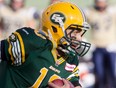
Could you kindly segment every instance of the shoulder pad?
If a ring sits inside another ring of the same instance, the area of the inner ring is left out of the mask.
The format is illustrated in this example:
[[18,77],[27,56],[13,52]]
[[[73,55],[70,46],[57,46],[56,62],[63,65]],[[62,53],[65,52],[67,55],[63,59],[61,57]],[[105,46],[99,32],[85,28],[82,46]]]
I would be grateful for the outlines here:
[[30,34],[35,30],[29,27],[22,27],[24,28],[17,29],[16,33],[17,32],[19,32],[21,34],[22,33],[28,35]]
[[26,35],[30,36],[34,35],[42,38],[42,39],[46,39],[46,38],[43,34],[39,33],[40,32],[29,27],[24,27],[22,28],[17,30],[16,32],[20,33],[22,36],[26,36]]

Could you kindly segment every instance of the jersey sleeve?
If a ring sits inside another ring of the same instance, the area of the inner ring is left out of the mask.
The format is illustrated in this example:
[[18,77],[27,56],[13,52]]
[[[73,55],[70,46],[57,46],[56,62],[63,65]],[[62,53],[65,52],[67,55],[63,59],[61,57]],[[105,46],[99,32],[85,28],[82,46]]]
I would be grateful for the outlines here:
[[36,30],[29,28],[26,27],[19,29],[15,32],[10,35],[8,39],[2,41],[1,43],[2,47],[1,52],[2,50],[2,60],[5,60],[9,62],[13,65],[18,66],[24,63],[29,54],[30,53],[36,50],[45,46],[46,42],[46,38],[40,34],[35,31]]
[[72,73],[67,79],[76,87],[77,86],[81,86],[79,82],[79,71],[78,66],[77,66]]
[[72,58],[71,64],[74,64],[75,66],[75,67],[72,72],[73,73],[66,78],[76,87],[77,86],[81,86],[79,82],[79,68],[78,67],[79,63],[79,59],[78,58],[80,57],[76,56]]

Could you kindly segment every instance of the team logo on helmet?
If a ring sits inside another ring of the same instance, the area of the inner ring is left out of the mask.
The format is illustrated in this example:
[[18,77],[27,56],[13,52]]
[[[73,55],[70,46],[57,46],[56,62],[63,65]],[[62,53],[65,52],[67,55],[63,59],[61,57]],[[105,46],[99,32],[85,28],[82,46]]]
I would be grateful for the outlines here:
[[58,12],[54,13],[53,13],[50,18],[50,19],[54,24],[58,24],[58,25],[63,22],[64,24],[65,20],[65,16],[61,13]]

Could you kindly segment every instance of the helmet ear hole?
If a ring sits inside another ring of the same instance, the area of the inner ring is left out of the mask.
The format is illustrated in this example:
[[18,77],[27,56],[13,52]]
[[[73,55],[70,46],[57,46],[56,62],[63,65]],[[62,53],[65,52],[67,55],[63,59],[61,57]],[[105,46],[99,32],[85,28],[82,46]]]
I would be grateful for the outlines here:
[[57,33],[57,28],[53,26],[52,25],[53,32],[56,33]]

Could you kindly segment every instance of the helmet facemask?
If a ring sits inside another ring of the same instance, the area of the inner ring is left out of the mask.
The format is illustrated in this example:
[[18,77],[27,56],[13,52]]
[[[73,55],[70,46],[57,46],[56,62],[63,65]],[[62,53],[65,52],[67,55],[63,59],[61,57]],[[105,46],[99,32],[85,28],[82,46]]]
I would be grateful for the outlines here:
[[[88,51],[90,48],[91,44],[83,41],[79,41],[74,38],[76,37],[71,36],[73,32],[74,34],[75,30],[77,32],[81,32],[81,36],[83,36],[87,30],[85,30],[89,28],[90,27],[86,27],[77,25],[70,25],[65,31],[65,36],[60,39],[60,43],[63,48],[62,49],[65,53],[73,55],[77,55],[76,54],[80,56],[84,56]],[[71,32],[67,33],[67,31],[68,30]]]

